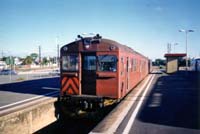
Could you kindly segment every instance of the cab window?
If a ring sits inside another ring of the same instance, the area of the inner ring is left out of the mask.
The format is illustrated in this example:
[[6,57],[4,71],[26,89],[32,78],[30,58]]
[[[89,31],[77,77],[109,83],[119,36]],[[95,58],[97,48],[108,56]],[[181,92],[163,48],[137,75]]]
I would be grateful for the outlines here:
[[98,56],[98,71],[105,71],[116,72],[117,70],[117,57],[113,55],[102,55]]
[[96,56],[84,56],[83,69],[86,70],[94,70],[95,72],[96,68]]
[[77,71],[78,69],[78,55],[68,55],[66,56],[62,56],[62,69],[65,71]]

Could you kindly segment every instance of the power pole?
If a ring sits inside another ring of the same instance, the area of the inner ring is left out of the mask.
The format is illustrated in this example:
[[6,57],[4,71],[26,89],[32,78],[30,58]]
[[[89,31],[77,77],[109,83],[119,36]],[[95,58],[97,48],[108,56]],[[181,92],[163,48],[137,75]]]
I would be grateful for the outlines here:
[[39,44],[39,63],[41,66],[41,46]]
[[167,45],[167,53],[171,53],[171,44],[169,42]]

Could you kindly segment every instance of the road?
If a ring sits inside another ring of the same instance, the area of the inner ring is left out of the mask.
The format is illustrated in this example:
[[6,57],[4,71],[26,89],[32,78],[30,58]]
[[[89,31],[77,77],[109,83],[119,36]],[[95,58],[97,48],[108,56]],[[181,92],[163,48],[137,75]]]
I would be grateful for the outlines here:
[[[199,91],[200,93],[200,75],[193,73],[195,72],[190,72],[187,74],[183,71],[178,73],[170,75],[164,73],[160,74],[156,74],[156,76],[151,85],[146,95],[142,96],[140,100],[138,100],[136,104],[133,105],[129,112],[120,124],[115,133],[120,133],[128,134],[126,133],[143,134],[189,134],[187,133],[194,134],[200,134],[200,105],[199,100],[200,96]],[[142,102],[139,108],[137,108],[140,102]]]
[[18,82],[26,80],[30,80],[44,78],[54,77],[56,75],[49,75],[49,72],[37,72],[35,73],[27,73],[15,75],[0,75],[0,84],[4,84],[9,83]]
[[59,81],[59,77],[51,77],[49,78],[37,79],[25,81],[18,82],[14,83],[0,84],[0,110],[3,108],[5,108],[10,105],[30,100],[42,96],[48,96],[54,93],[60,94],[59,93],[60,85]]

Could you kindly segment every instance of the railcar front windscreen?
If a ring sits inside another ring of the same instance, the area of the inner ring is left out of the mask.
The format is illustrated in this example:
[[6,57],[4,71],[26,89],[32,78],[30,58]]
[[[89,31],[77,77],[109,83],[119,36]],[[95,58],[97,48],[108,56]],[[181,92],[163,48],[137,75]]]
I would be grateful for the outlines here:
[[113,55],[100,55],[102,56],[98,56],[98,71],[105,71],[116,72],[117,70],[117,57]]
[[78,71],[78,55],[68,55],[66,56],[62,56],[62,67],[63,71]]

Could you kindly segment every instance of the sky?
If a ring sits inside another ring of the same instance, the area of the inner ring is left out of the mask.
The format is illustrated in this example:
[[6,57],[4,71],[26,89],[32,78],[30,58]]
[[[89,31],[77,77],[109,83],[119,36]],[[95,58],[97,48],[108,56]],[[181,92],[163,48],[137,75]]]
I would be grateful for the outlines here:
[[[160,58],[164,59],[164,55],[167,51],[167,44],[171,42],[172,46],[172,52],[183,53],[185,52],[185,33],[177,30],[182,29],[188,30],[191,29],[195,31],[188,34],[188,55],[191,57],[200,56],[200,15],[199,0],[0,0],[0,57],[9,55],[16,56],[26,56],[32,53],[38,53],[39,45],[41,48],[42,56],[57,56],[57,45],[62,46],[75,40],[78,34],[87,33],[99,33],[104,38],[111,39],[128,46],[148,57],[152,59]],[[178,43],[178,45],[173,45],[173,44]]]

